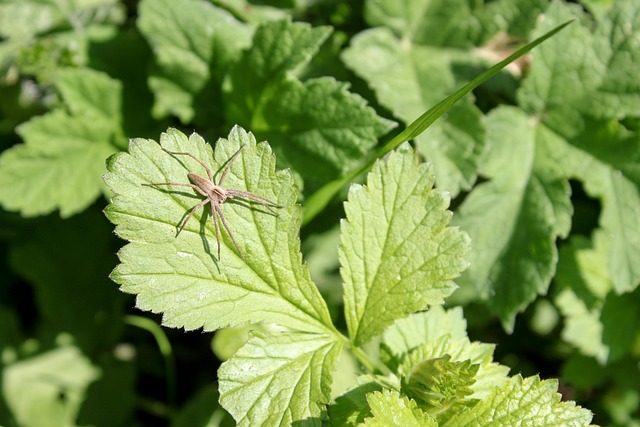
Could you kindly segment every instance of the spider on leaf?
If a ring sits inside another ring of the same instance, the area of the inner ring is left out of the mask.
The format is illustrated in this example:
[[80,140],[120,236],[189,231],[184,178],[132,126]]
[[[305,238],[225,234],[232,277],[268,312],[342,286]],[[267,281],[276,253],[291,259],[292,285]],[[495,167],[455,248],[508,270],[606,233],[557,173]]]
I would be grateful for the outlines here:
[[177,237],[181,232],[196,210],[210,203],[212,215],[214,222],[218,253],[219,260],[221,247],[219,225],[216,216],[219,217],[223,225],[241,258],[245,259],[228,225],[221,207],[223,203],[227,200],[235,198],[243,198],[251,202],[259,204],[263,206],[276,216],[279,214],[272,209],[284,207],[264,197],[243,190],[222,188],[222,185],[231,166],[241,152],[243,145],[238,150],[230,159],[224,169],[217,184],[215,183],[211,169],[203,162],[191,153],[185,152],[176,152],[163,149],[166,153],[173,155],[184,155],[190,157],[201,165],[207,172],[208,180],[193,172],[189,172],[187,176],[192,183],[182,183],[172,182],[141,184],[150,187],[167,185],[168,186],[177,186],[190,187],[205,198],[193,207],[182,223],[178,227]]

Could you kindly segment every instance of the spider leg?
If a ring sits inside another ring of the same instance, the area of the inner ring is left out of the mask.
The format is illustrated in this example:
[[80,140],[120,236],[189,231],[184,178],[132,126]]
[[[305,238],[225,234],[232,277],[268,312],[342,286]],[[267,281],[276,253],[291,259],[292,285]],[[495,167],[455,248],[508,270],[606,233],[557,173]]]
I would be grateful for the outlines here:
[[235,240],[233,235],[226,221],[220,205],[215,206],[215,207],[218,214],[224,227],[229,235],[237,251],[241,257],[243,261],[245,260],[243,255]]
[[272,209],[272,207],[280,208],[284,207],[266,198],[246,191],[233,189],[226,190],[227,198],[232,198],[237,197],[244,198],[261,205],[268,209],[272,213],[276,216],[279,216],[277,212]]
[[209,199],[204,199],[196,205],[191,209],[188,215],[179,227],[176,237],[179,235],[186,225],[186,224],[191,218],[195,211],[197,211],[200,207],[204,206],[208,201],[209,203]]
[[217,185],[222,185],[227,173],[230,168],[232,164],[236,159],[240,152],[244,146],[243,144],[237,151],[230,159],[224,169]]
[[220,253],[221,249],[220,238],[220,234],[219,227],[216,215],[218,214],[218,210],[214,204],[211,200],[211,205],[212,219],[214,223],[215,232],[217,244],[218,254],[218,260],[222,259],[221,258]]
[[180,183],[168,182],[166,183],[156,183],[142,184],[143,186],[147,186],[151,187],[161,185],[169,185],[180,186],[189,187],[195,190],[207,198],[207,194],[201,189],[197,186],[193,184],[185,183]]
[[185,155],[189,157],[190,157],[201,165],[206,171],[209,178],[212,183],[213,181],[213,176],[210,168],[203,162],[194,155],[192,153],[184,152],[175,152],[167,150],[163,148],[163,151],[173,155]]

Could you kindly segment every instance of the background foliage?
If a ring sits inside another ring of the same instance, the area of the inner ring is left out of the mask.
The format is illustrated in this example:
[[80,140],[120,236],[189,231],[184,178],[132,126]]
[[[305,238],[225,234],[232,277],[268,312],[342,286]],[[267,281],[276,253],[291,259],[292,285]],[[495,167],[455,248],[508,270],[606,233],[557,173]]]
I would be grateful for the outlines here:
[[[527,42],[573,17],[576,21],[458,103],[449,113],[413,141],[416,152],[431,162],[437,186],[451,194],[454,223],[471,236],[470,267],[456,282],[460,287],[446,303],[463,306],[470,339],[497,344],[493,359],[511,368],[510,387],[524,380],[515,374],[559,379],[562,396],[594,411],[594,422],[603,425],[640,425],[639,311],[640,205],[640,4],[633,0],[568,2],[540,0],[453,1],[425,0],[344,2],[288,0],[269,2],[174,0],[115,1],[0,0],[0,255],[1,425],[36,426],[49,419],[55,425],[215,425],[231,422],[217,402],[216,369],[243,341],[238,330],[222,330],[215,334],[156,329],[161,317],[137,310],[134,298],[121,292],[108,276],[118,262],[115,254],[123,244],[102,212],[113,195],[103,181],[108,156],[128,149],[128,137],[157,139],[169,126],[196,132],[212,143],[238,125],[270,143],[280,168],[292,168],[278,199],[293,205],[299,186],[302,205],[322,185],[354,169],[363,158],[445,96],[509,54],[517,43]],[[339,271],[339,219],[382,206],[355,194],[345,209],[346,191],[302,229],[301,244],[310,275],[327,303],[328,312],[317,314],[319,324],[332,322],[366,340],[389,325],[382,319],[371,319],[373,326],[356,331],[355,320],[342,317],[342,281]],[[377,392],[369,403],[373,411],[400,397]],[[207,329],[243,323],[229,314]],[[162,202],[152,199],[140,205],[157,214]],[[168,324],[189,326],[179,315]],[[293,209],[287,213],[294,220],[302,215]],[[295,234],[284,241],[296,248]],[[394,329],[382,338],[391,344]],[[357,244],[342,239],[341,248]],[[290,346],[285,335],[277,345]]]

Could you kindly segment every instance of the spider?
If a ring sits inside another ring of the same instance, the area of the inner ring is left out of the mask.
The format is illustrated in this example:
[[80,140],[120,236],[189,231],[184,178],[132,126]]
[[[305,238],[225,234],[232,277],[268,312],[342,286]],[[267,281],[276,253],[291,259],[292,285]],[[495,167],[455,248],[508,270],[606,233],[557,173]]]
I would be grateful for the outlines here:
[[220,252],[221,248],[219,227],[216,215],[220,218],[222,224],[228,233],[237,251],[244,261],[244,256],[239,248],[233,235],[227,223],[221,207],[226,200],[236,198],[243,198],[263,206],[276,216],[279,214],[271,208],[274,207],[281,208],[282,206],[266,198],[246,191],[235,189],[226,189],[221,187],[228,172],[231,166],[241,152],[243,145],[238,150],[228,161],[223,171],[217,184],[214,181],[211,169],[203,162],[191,153],[185,152],[176,152],[163,149],[166,153],[173,155],[184,155],[190,157],[201,165],[207,172],[208,180],[193,172],[188,173],[187,176],[192,183],[179,183],[173,182],[142,184],[142,185],[151,187],[164,185],[168,185],[190,187],[206,198],[193,207],[182,223],[178,227],[177,237],[181,232],[191,218],[194,212],[208,203],[210,203],[212,215],[214,222],[218,253],[218,259],[220,259]]

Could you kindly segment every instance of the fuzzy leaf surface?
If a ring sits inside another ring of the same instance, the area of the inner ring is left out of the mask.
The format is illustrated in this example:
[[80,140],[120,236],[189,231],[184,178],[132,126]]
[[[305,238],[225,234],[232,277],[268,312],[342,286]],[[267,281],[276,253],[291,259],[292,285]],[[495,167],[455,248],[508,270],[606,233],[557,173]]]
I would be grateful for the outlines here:
[[115,152],[124,141],[121,126],[121,83],[102,73],[87,69],[71,69],[60,72],[56,81],[56,87],[65,103],[66,109],[56,109],[44,115],[35,117],[18,127],[17,132],[25,142],[4,151],[0,157],[0,203],[6,210],[18,210],[25,216],[43,215],[59,208],[61,217],[68,217],[87,208],[105,189],[100,177],[105,172],[104,159]]
[[[109,159],[105,181],[116,195],[105,211],[110,220],[116,224],[116,234],[131,242],[119,252],[121,263],[111,275],[125,292],[137,294],[137,305],[140,309],[163,313],[163,323],[168,326],[210,330],[259,322],[274,323],[304,331],[333,331],[326,305],[310,279],[307,267],[302,264],[298,236],[302,210],[295,203],[298,193],[290,172],[275,172],[275,158],[266,143],[257,144],[252,134],[236,126],[227,139],[219,139],[214,150],[196,133],[188,137],[173,128],[162,134],[159,146],[155,141],[139,139],[130,141],[129,153],[120,153]],[[227,232],[220,223],[221,257],[218,261],[215,227],[208,207],[197,210],[180,235],[176,237],[177,226],[203,197],[186,187],[147,188],[141,184],[169,182],[188,183],[187,173],[194,172],[206,178],[204,168],[188,156],[173,156],[160,149],[191,153],[206,163],[218,179],[224,164],[243,146],[244,147],[230,169],[223,184],[223,188],[244,190],[267,198],[282,206],[275,215],[259,205],[228,199],[222,206],[223,213],[244,258],[236,250]]]
[[321,425],[320,416],[330,397],[332,374],[343,345],[334,335],[291,333],[272,335],[254,333],[247,343],[230,359],[222,364],[218,373],[220,384],[220,402],[234,417],[239,426],[281,426],[304,420],[305,425]]
[[451,418],[444,426],[448,427],[521,425],[542,426],[575,427],[588,426],[593,416],[589,410],[576,406],[574,402],[561,402],[561,396],[557,391],[558,384],[557,380],[548,380],[542,381],[537,377],[523,378],[519,375],[513,377],[505,384],[494,389],[492,393],[474,407]]
[[344,173],[358,164],[369,149],[375,145],[378,137],[390,129],[392,123],[379,117],[372,108],[368,107],[363,98],[347,91],[347,85],[329,77],[300,81],[297,76],[331,32],[327,27],[313,28],[307,24],[295,23],[284,20],[262,24],[256,31],[251,48],[245,51],[231,72],[225,93],[226,111],[229,120],[252,129],[258,136],[269,140],[278,156],[279,161],[291,166],[304,177],[319,181],[326,181]]
[[452,281],[468,265],[464,257],[469,247],[468,235],[448,225],[452,214],[447,210],[449,200],[446,194],[433,188],[434,180],[429,164],[420,163],[415,153],[406,147],[391,154],[386,161],[377,161],[369,175],[366,186],[352,185],[345,207],[346,219],[341,225],[341,242],[339,250],[342,277],[345,284],[345,313],[350,337],[357,346],[366,342],[396,320],[435,304],[442,304],[445,297],[452,293],[456,286]]
[[508,373],[508,368],[493,361],[494,345],[472,342],[468,339],[466,331],[466,322],[462,316],[462,310],[458,308],[446,310],[439,306],[433,306],[428,311],[417,313],[396,322],[384,332],[381,344],[381,350],[385,356],[385,364],[400,376],[405,377],[420,363],[425,360],[446,357],[451,357],[452,362],[463,362],[468,360],[479,367],[475,383],[470,387],[473,393],[469,398],[484,398],[495,386],[504,382]]
[[438,424],[436,420],[424,412],[418,407],[416,402],[402,395],[395,391],[387,390],[380,392],[373,392],[366,396],[373,416],[365,419],[361,426],[370,427],[436,427]]

